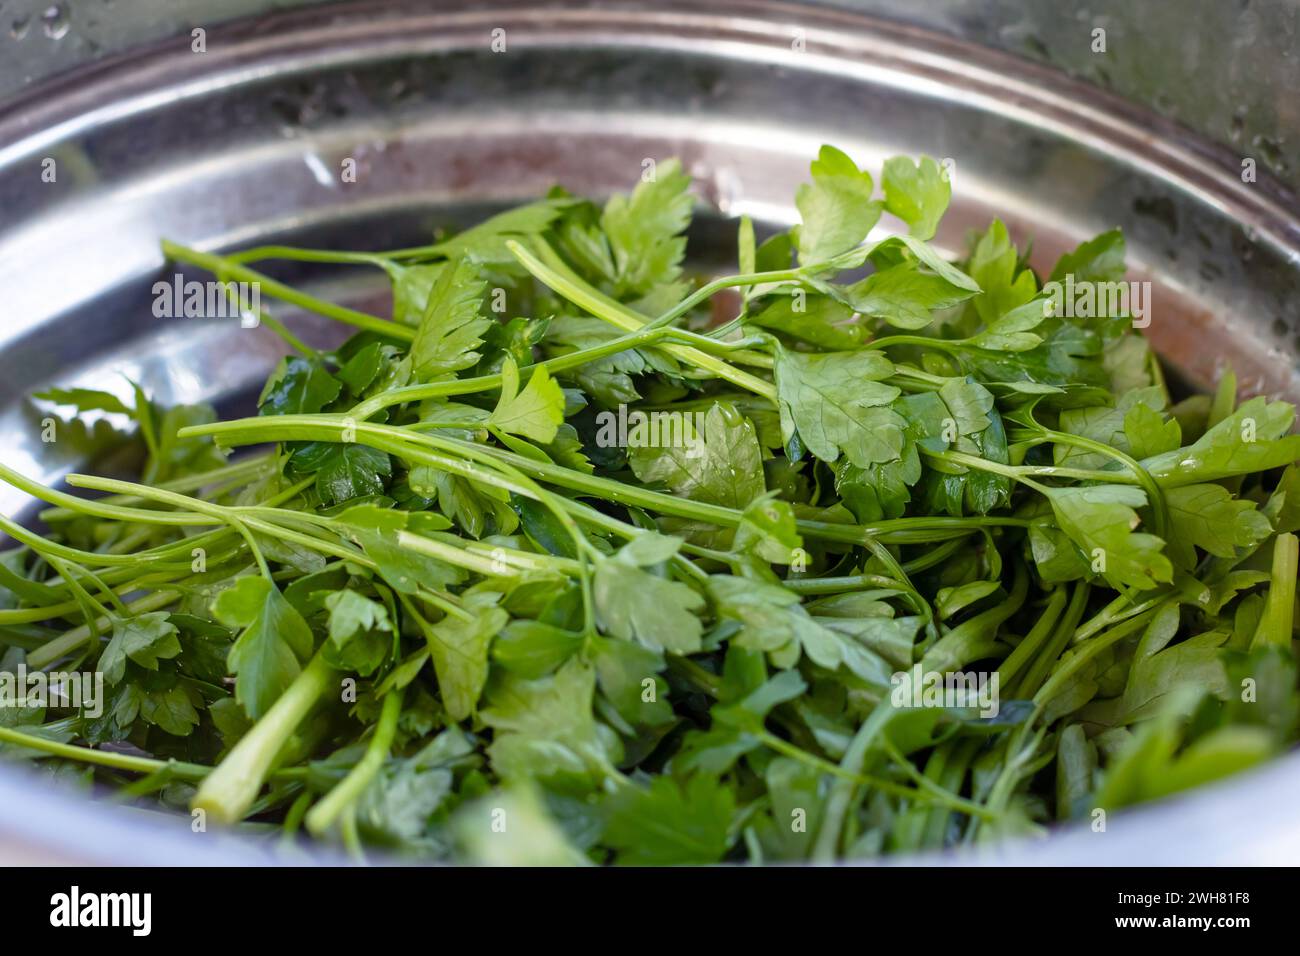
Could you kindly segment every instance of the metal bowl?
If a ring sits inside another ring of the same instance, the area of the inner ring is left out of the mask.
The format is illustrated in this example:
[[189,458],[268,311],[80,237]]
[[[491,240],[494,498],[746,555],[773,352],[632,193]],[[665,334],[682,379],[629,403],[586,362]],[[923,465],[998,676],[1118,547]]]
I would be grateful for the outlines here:
[[[630,186],[646,158],[680,157],[696,178],[705,208],[689,250],[705,269],[730,259],[728,218],[747,213],[768,229],[794,221],[790,198],[821,142],[836,143],[869,168],[895,153],[924,153],[953,161],[954,201],[938,242],[956,252],[968,231],[1000,215],[1040,267],[1099,230],[1124,227],[1133,277],[1152,282],[1150,338],[1175,373],[1194,386],[1209,386],[1229,361],[1247,392],[1300,398],[1300,205],[1273,182],[1243,182],[1241,159],[1107,94],[1025,61],[936,34],[841,11],[761,2],[669,3],[616,9],[444,3],[436,13],[396,0],[280,14],[209,28],[203,53],[187,37],[66,73],[0,106],[0,278],[6,309],[0,324],[0,424],[6,465],[49,483],[83,462],[103,435],[45,445],[29,392],[55,383],[122,390],[126,374],[164,401],[245,402],[282,351],[276,337],[226,319],[155,319],[151,286],[172,276],[158,249],[162,236],[211,250],[269,241],[379,248],[414,244],[438,226],[461,223],[559,184],[593,195]],[[1077,864],[1265,862],[1293,860],[1300,847],[1300,819],[1291,797],[1300,783],[1300,756],[1195,793],[1116,816],[1104,835],[1080,828],[990,851],[1003,861]],[[147,863],[253,863],[284,859],[281,849],[86,800],[0,766],[0,845],[10,858]],[[338,300],[382,309],[385,290],[370,275],[298,269],[283,275]],[[324,320],[286,312],[289,324],[309,339],[338,335]],[[31,502],[4,487],[0,511],[25,515]],[[356,182],[343,182],[339,171],[355,160]],[[964,862],[981,857],[936,856],[927,862]]]

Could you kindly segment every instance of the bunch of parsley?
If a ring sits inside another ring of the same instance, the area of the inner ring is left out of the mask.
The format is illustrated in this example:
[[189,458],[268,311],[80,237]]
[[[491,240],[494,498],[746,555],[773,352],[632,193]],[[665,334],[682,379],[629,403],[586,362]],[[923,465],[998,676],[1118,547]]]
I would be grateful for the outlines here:
[[[131,403],[103,391],[49,390],[38,400],[131,423],[145,454],[139,482],[72,474],[67,484],[103,494],[94,500],[44,488],[1,466],[4,479],[48,503],[45,536],[0,517],[18,547],[0,556],[0,671],[102,672],[104,706],[64,698],[0,709],[0,752],[60,777],[108,782],[137,804],[191,809],[204,824],[256,821],[249,829],[439,859],[503,862],[691,863],[826,860],[968,845],[1118,808],[1229,774],[1280,753],[1296,739],[1299,708],[1294,640],[1300,489],[1292,406],[1255,397],[1238,405],[1231,373],[1214,396],[1171,397],[1156,359],[1127,317],[1067,318],[996,220],[956,265],[930,245],[951,190],[934,160],[889,159],[877,184],[842,152],[825,146],[796,196],[801,224],[758,243],[749,220],[739,221],[738,273],[698,284],[682,268],[693,202],[677,162],[601,206],[559,190],[425,247],[378,253],[264,247],[222,257],[165,243],[169,257],[355,328],[353,337],[322,353],[262,312],[291,350],[262,390],[256,417],[219,422],[210,407],[157,408],[138,387]],[[272,259],[383,269],[392,283],[391,319],[325,302],[251,268]],[[899,707],[895,692],[926,675],[981,674],[1000,688],[996,715],[963,700]],[[1109,231],[1061,258],[1046,281],[1107,282],[1124,278],[1124,238]],[[598,441],[602,421],[619,410],[678,414],[687,441],[658,447]],[[712,322],[721,301],[735,317]]]

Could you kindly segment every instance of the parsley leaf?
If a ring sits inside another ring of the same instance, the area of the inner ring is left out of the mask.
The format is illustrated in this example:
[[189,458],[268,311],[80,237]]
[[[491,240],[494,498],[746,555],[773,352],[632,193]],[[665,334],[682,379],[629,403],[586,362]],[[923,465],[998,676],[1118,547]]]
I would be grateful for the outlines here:
[[242,629],[230,651],[229,664],[231,671],[237,675],[236,699],[252,719],[262,716],[299,673],[302,663],[311,653],[314,641],[308,625],[274,585],[262,577],[242,577],[231,587],[221,592],[212,606],[213,615],[225,625]]
[[823,145],[816,160],[811,165],[812,184],[802,184],[796,192],[795,202],[803,222],[794,232],[800,263],[805,266],[822,263],[852,249],[863,241],[880,216],[881,204],[872,200],[873,180],[869,173],[858,169],[850,157],[834,147]]
[[887,406],[901,393],[897,387],[879,382],[893,373],[893,365],[882,353],[870,350],[813,354],[795,353],[778,346],[775,369],[783,438],[788,445],[797,430],[800,439],[817,458],[834,463],[842,451],[853,464],[862,467],[899,458],[903,445],[903,420]]
[[479,267],[469,260],[462,258],[447,262],[439,273],[430,290],[410,352],[413,373],[417,381],[427,381],[472,366],[478,362],[481,354],[474,350],[483,343],[482,337],[491,322],[480,314],[487,283],[480,275]]

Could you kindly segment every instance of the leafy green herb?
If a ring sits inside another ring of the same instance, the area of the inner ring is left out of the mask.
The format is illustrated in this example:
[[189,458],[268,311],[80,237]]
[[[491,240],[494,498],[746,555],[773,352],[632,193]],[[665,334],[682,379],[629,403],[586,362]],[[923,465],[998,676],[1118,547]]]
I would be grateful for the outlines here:
[[[636,189],[598,205],[562,191],[416,248],[385,253],[263,248],[230,259],[164,244],[176,261],[255,281],[259,257],[381,269],[394,289],[391,317],[364,315],[278,284],[277,296],[358,329],[326,352],[297,343],[265,383],[255,416],[219,422],[208,406],[157,407],[142,389],[49,388],[33,397],[90,424],[132,428],[143,461],[138,482],[73,474],[94,500],[43,487],[0,464],[0,478],[47,503],[44,535],[0,517],[16,547],[0,555],[0,681],[29,670],[99,671],[104,700],[58,696],[0,709],[0,753],[121,786],[121,800],[174,806],[181,782],[214,824],[282,825],[287,839],[339,841],[351,852],[492,863],[672,865],[846,858],[962,846],[1076,821],[1222,777],[1286,751],[1300,736],[1296,648],[1300,451],[1291,404],[1239,396],[1229,372],[1213,396],[1172,396],[1145,341],[1124,314],[1074,318],[1038,276],[1073,287],[1125,278],[1123,235],[1108,231],[1039,270],[996,220],[955,264],[931,246],[952,193],[944,167],[929,157],[887,159],[878,182],[845,153],[824,146],[795,198],[800,225],[758,243],[750,220],[740,220],[736,274],[705,279],[689,271],[690,180],[676,160],[647,165]],[[721,290],[738,290],[736,314],[714,323]],[[881,222],[906,231],[867,240]],[[227,460],[224,449],[272,448]]]

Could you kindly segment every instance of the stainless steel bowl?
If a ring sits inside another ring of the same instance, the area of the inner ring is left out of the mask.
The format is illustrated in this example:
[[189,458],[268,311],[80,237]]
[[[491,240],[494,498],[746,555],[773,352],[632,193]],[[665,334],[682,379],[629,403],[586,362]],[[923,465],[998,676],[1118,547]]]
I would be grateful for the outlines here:
[[[955,252],[967,231],[1001,215],[1041,267],[1085,237],[1118,224],[1126,231],[1133,277],[1153,282],[1151,338],[1177,375],[1204,387],[1231,361],[1248,392],[1300,398],[1300,205],[1266,176],[1244,183],[1240,156],[1196,139],[1171,123],[1045,68],[938,34],[837,10],[743,0],[602,8],[446,3],[436,12],[397,0],[302,10],[211,27],[204,52],[193,52],[190,36],[59,75],[0,107],[0,284],[0,425],[6,465],[54,482],[97,442],[43,444],[30,391],[52,384],[122,389],[124,373],[166,401],[237,403],[262,381],[281,350],[274,336],[224,320],[153,318],[151,285],[170,275],[157,246],[163,236],[208,249],[268,241],[381,248],[414,243],[435,226],[462,222],[560,183],[595,195],[631,184],[644,158],[683,157],[707,209],[690,250],[705,267],[728,258],[726,218],[746,213],[769,228],[794,221],[790,199],[819,143],[835,142],[869,168],[893,153],[926,153],[955,162],[955,201],[938,241]],[[1104,835],[1078,829],[994,851],[1002,861],[1058,863],[1281,862],[1300,851],[1299,755],[1176,800],[1118,815]],[[269,847],[56,792],[13,767],[0,767],[0,848],[14,856],[142,863],[263,862],[283,858]],[[336,299],[374,305],[385,293],[372,277],[307,270],[285,274]],[[337,334],[324,321],[287,312],[289,323],[310,338]],[[22,515],[31,503],[5,487],[0,510]],[[356,160],[357,182],[339,180],[345,159]]]

